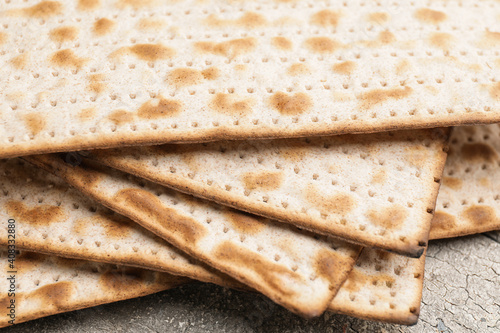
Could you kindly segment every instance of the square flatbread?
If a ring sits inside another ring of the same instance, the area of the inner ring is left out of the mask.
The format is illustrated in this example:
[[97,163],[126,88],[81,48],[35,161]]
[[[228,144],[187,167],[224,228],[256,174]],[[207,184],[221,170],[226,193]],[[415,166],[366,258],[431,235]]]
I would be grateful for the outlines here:
[[35,153],[157,143],[322,135],[443,126],[500,121],[499,45],[500,41],[499,2],[495,0],[433,1],[391,0],[369,1],[282,1],[178,0],[49,1],[32,0],[28,1],[3,1],[0,7],[0,69],[0,158]]
[[72,166],[56,155],[41,155],[29,157],[30,161],[61,177],[70,184],[106,206],[130,218],[192,256],[227,274],[267,296],[277,303],[296,313],[309,317],[321,315],[346,278],[360,252],[361,248],[330,237],[318,236],[291,226],[253,216],[185,195],[110,168],[97,165],[94,161],[84,160],[77,166]]
[[500,229],[500,124],[479,126],[466,126],[454,128],[451,136],[449,153],[436,206],[436,212],[432,222],[430,238],[434,239],[454,237]]

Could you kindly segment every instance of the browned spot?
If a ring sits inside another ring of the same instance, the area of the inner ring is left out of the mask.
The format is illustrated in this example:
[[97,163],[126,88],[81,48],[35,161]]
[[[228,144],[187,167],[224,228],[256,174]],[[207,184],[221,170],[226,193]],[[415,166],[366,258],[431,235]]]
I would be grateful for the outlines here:
[[485,31],[483,36],[481,40],[479,42],[479,46],[483,47],[484,48],[490,48],[499,47],[500,45],[500,32],[496,32],[487,30],[488,31]]
[[113,122],[116,124],[114,125],[119,125],[132,122],[134,119],[134,113],[119,109],[112,112],[107,118]]
[[17,256],[15,264],[18,272],[23,274],[27,274],[31,271],[37,267],[47,259],[45,255],[39,253],[23,251],[21,254]]
[[454,40],[454,38],[451,34],[445,33],[433,32],[435,33],[431,33],[428,39],[429,44],[437,48],[447,50],[451,48]]
[[100,6],[101,0],[78,0],[77,10],[82,10],[84,11],[97,9]]
[[8,39],[8,35],[5,33],[4,32],[0,32],[0,45],[4,44],[7,40]]
[[122,189],[114,196],[113,200],[121,205],[128,210],[132,210],[139,213],[143,216],[147,217],[148,221],[153,221],[157,226],[167,230],[169,234],[171,234],[175,237],[182,238],[182,241],[190,244],[194,244],[200,239],[204,237],[207,233],[207,229],[199,222],[193,219],[178,213],[174,209],[166,207],[157,196],[145,190],[139,189]]
[[492,98],[500,101],[500,82],[498,82],[494,84],[489,88],[489,93],[491,97]]
[[88,223],[100,226],[105,230],[106,237],[118,239],[124,239],[128,237],[130,233],[132,224],[127,219],[123,218],[119,218],[118,215],[113,215],[113,218],[109,218],[105,216],[99,215],[95,215]]
[[113,20],[106,18],[101,18],[94,23],[93,27],[93,31],[96,35],[101,36],[105,35],[109,33],[114,29],[115,23]]
[[446,186],[454,190],[458,190],[462,188],[462,180],[458,178],[452,177],[443,177],[442,181],[442,185],[445,186]]
[[388,261],[391,257],[391,253],[390,253],[386,251],[380,250],[375,250],[377,258],[382,261]]
[[310,70],[305,64],[301,63],[294,63],[296,64],[292,64],[287,70],[287,73],[292,76],[297,76],[307,74],[311,73],[310,72]]
[[390,20],[390,16],[388,13],[384,12],[376,12],[368,14],[367,19],[367,21],[372,23],[381,25],[388,22]]
[[447,213],[441,212],[436,212],[433,217],[432,221],[431,222],[431,232],[438,230],[449,230],[453,229],[456,225],[456,222],[455,217]]
[[408,211],[400,205],[395,204],[383,209],[375,210],[371,210],[367,213],[367,217],[374,225],[383,227],[383,228],[392,230],[400,228],[405,221],[408,215]]
[[476,205],[467,208],[463,213],[463,214],[468,221],[475,225],[482,225],[489,224],[496,221],[496,217],[495,210],[491,207],[482,205],[477,207]]
[[218,43],[212,42],[196,42],[194,45],[195,49],[200,52],[207,53],[224,56],[231,58],[247,53],[255,49],[258,40],[252,37],[243,38],[230,40],[225,42]]
[[395,67],[396,73],[397,75],[401,75],[406,72],[410,70],[411,70],[412,65],[411,64],[407,59],[403,59],[398,62]]
[[201,71],[201,75],[202,74],[204,79],[209,80],[214,80],[218,78],[220,74],[219,69],[216,67],[210,67],[206,69]]
[[467,161],[476,162],[484,162],[482,161],[493,162],[497,158],[497,154],[495,150],[491,146],[481,143],[475,143],[471,144],[464,144],[461,149],[462,158]]
[[271,40],[272,45],[278,49],[283,50],[292,50],[293,46],[293,42],[288,39],[285,37],[279,36],[277,37],[273,37]]
[[276,92],[270,99],[270,103],[273,108],[277,110],[284,115],[297,115],[307,111],[312,107],[313,103],[310,97],[306,94],[301,92],[293,94],[287,94],[283,92]]
[[261,190],[270,191],[278,189],[281,185],[283,178],[283,174],[280,172],[269,172],[266,171],[262,172],[248,172],[243,175],[242,180],[244,184],[245,189],[252,190],[256,189]]
[[308,186],[305,195],[308,202],[317,208],[323,213],[333,214],[346,215],[354,209],[356,205],[355,199],[351,196],[347,194],[341,193],[337,193],[329,195],[324,193],[313,186]]
[[232,210],[228,210],[223,214],[226,218],[237,231],[247,234],[255,234],[261,231],[266,228],[266,224],[260,221],[255,217],[249,214],[241,212],[237,212]]
[[251,99],[245,99],[239,100],[232,94],[217,93],[210,102],[209,105],[210,108],[218,112],[229,115],[238,115],[242,116],[247,114],[251,112],[253,103]]
[[105,77],[104,74],[94,74],[89,76],[89,83],[87,87],[87,90],[94,93],[99,94],[105,91],[106,89]]
[[250,29],[258,27],[264,26],[268,23],[264,16],[257,13],[251,12],[245,12],[240,18],[232,20],[233,19],[221,19],[217,18],[217,16],[213,14],[208,17],[204,22],[208,25],[217,27],[230,26],[235,26],[242,27],[246,29]]
[[381,169],[373,175],[372,180],[371,182],[377,184],[384,184],[387,179],[387,174],[385,170]]
[[74,295],[74,283],[67,281],[63,281],[43,286],[24,296],[29,300],[38,299],[45,309],[47,311],[52,308],[56,308],[57,310],[61,310],[70,309],[72,305],[70,298]]
[[311,37],[305,41],[305,46],[311,51],[317,53],[332,53],[339,49],[340,48],[344,47],[343,44],[339,43],[340,42],[334,40],[327,37]]
[[164,28],[168,25],[167,24],[164,20],[148,18],[141,18],[136,25],[136,29],[143,31],[156,31]]
[[168,74],[167,81],[177,87],[187,86],[194,85],[201,83],[204,77],[200,71],[196,69],[188,68],[176,68]]
[[56,42],[63,43],[61,42],[71,41],[75,40],[78,36],[79,31],[77,27],[73,26],[66,26],[62,27],[56,28],[50,31],[49,35],[50,39]]
[[158,0],[118,0],[116,4],[118,8],[123,8],[130,7],[134,9],[138,9],[144,7],[149,7],[154,5],[158,3]]
[[43,115],[39,113],[29,113],[24,116],[24,120],[26,125],[33,135],[36,135],[45,128],[46,124],[46,121]]
[[418,10],[414,13],[415,18],[416,18],[422,22],[426,23],[435,24],[441,23],[447,19],[447,15],[444,13],[440,11],[432,10],[428,8],[422,8]]
[[101,275],[99,279],[99,283],[104,291],[107,292],[116,294],[128,289],[133,288],[137,289],[144,288],[145,282],[145,277],[146,271],[136,268],[129,268],[126,274],[119,272],[113,271],[109,271]]
[[94,117],[96,113],[96,109],[94,108],[86,108],[81,110],[78,116],[81,121],[86,121],[90,120]]
[[62,4],[56,1],[43,1],[30,7],[22,9],[22,13],[26,16],[37,18],[48,18],[57,15],[62,14],[62,10],[63,8]]
[[378,35],[376,39],[372,40],[366,40],[360,41],[361,44],[367,47],[369,47],[373,48],[382,46],[390,44],[396,41],[396,37],[395,36],[392,32],[388,31],[383,31],[378,34]]
[[234,70],[237,71],[246,71],[248,67],[246,66],[248,65],[242,64],[237,64],[234,66]]
[[360,107],[363,109],[369,109],[388,100],[393,99],[399,100],[400,99],[405,98],[411,95],[413,91],[411,87],[406,86],[403,88],[381,89],[374,89],[360,95],[358,99],[360,102]]
[[314,265],[315,272],[318,276],[323,278],[330,282],[344,273],[351,269],[351,265],[350,261],[343,258],[336,252],[332,250],[322,249],[315,256],[313,265]]
[[182,103],[176,100],[161,98],[151,100],[146,102],[138,109],[137,114],[140,118],[149,119],[155,119],[174,116],[178,114],[182,111]]
[[368,275],[364,273],[360,270],[358,268],[354,267],[351,271],[346,281],[341,287],[352,293],[355,293],[367,286],[373,285],[374,283],[382,285],[393,284],[396,280],[391,276],[386,274]]
[[488,178],[482,178],[480,179],[479,180],[479,184],[484,187],[490,187],[491,183],[490,185],[490,182]]
[[297,281],[297,283],[303,282],[301,276],[282,265],[272,262],[253,252],[242,247],[240,247],[228,241],[225,241],[218,245],[213,254],[215,258],[226,265],[243,268],[246,270],[250,270],[259,276],[261,280],[257,283],[266,290],[273,290],[284,296],[293,296],[296,292],[289,288],[289,284],[283,282],[288,278]]
[[26,68],[29,62],[29,54],[26,52],[25,52],[11,59],[10,59],[9,63],[15,68],[19,70],[22,70]]
[[172,49],[161,44],[137,44],[127,48],[131,53],[139,59],[146,61],[154,61],[166,59],[170,58],[175,55],[175,51]]
[[312,15],[311,19],[311,23],[317,25],[324,27],[336,27],[338,24],[341,17],[342,16],[340,12],[325,9],[318,12]]
[[343,75],[351,75],[354,70],[356,66],[356,63],[352,61],[343,61],[345,62],[341,62],[334,65],[333,66],[332,68],[335,73]]
[[56,52],[50,57],[51,64],[59,67],[68,68],[79,68],[85,64],[88,60],[83,58],[77,57],[72,50],[68,49],[64,49]]
[[33,225],[48,225],[55,222],[61,222],[68,217],[61,206],[55,206],[44,204],[39,204],[32,208],[27,207],[23,202],[10,200],[5,204],[5,208],[8,214],[17,219],[22,223],[27,223]]

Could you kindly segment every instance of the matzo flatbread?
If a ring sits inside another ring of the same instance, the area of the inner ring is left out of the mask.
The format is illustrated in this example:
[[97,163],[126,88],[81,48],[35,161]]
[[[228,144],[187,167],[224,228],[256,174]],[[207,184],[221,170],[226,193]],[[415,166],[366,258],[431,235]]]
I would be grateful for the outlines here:
[[319,233],[332,235],[367,246],[373,246],[416,257],[422,253],[427,243],[429,230],[442,172],[446,158],[445,148],[447,131],[442,129],[313,138],[252,141],[229,141],[190,145],[168,145],[91,151],[89,156],[108,165],[175,189],[253,213],[293,224]]
[[[14,218],[16,226],[16,246],[30,251],[47,253],[59,256],[133,266],[162,271],[220,285],[241,288],[241,284],[212,268],[195,260],[169,244],[159,237],[141,227],[132,221],[83,196],[79,191],[70,188],[64,181],[39,168],[19,159],[0,160],[0,217],[4,222]],[[0,234],[0,245],[8,245],[8,224],[3,222]]]
[[499,2],[494,0],[434,1],[391,0],[369,1],[231,1],[227,0],[143,1],[118,0],[108,1],[3,1],[0,6],[0,65],[2,76],[0,84],[0,158],[34,153],[156,143],[322,135],[500,121],[499,46],[500,38]]
[[[15,297],[9,297],[5,292],[11,288],[11,281],[6,278],[0,279],[0,286],[2,293],[0,300],[0,307],[2,311],[0,318],[0,327],[6,327],[13,318],[6,315],[11,310],[7,308],[14,298],[15,310],[15,324],[55,314],[146,295],[175,287],[190,280],[168,274],[139,269],[64,258],[23,251],[17,255],[14,262],[15,272]],[[0,252],[0,266],[3,272],[12,271],[4,246]]]
[[361,248],[332,238],[314,235],[290,226],[253,216],[185,195],[143,180],[137,180],[132,176],[110,168],[98,167],[95,162],[85,160],[78,166],[72,167],[56,155],[41,155],[29,157],[31,161],[68,181],[73,186],[112,209],[132,219],[177,247],[196,258],[203,261],[262,293],[292,311],[308,317],[320,315],[334,296],[352,268]]
[[429,238],[434,239],[454,237],[500,229],[500,124],[494,124],[485,126],[454,127],[451,137],[449,154],[443,175],[441,188],[438,197],[435,216],[432,221],[432,226]]

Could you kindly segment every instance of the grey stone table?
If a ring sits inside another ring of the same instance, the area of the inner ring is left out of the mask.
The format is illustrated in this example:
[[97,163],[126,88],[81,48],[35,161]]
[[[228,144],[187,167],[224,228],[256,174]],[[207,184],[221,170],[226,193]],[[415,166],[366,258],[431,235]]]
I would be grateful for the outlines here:
[[427,256],[423,299],[419,323],[412,327],[377,323],[329,313],[312,320],[306,320],[292,314],[268,300],[264,296],[229,290],[216,286],[197,283],[153,295],[49,317],[11,327],[4,330],[11,332],[141,332],[270,332],[438,332],[442,333],[473,332],[500,332],[500,232],[447,240],[431,242]]

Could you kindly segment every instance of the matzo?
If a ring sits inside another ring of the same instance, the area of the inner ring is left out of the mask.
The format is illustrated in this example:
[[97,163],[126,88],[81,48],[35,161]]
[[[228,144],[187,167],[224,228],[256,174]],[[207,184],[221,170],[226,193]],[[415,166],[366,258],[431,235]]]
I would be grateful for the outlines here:
[[408,325],[412,325],[417,322],[420,310],[424,274],[425,254],[417,259],[402,256],[372,249],[365,248],[346,281],[329,306],[329,310],[361,318]]
[[341,237],[349,241],[390,250],[407,255],[418,257],[426,246],[440,179],[446,158],[445,147],[447,129],[427,130],[298,139],[217,142],[192,145],[170,145],[91,151],[89,156],[103,163],[169,187],[256,214],[283,221],[317,232]]
[[0,64],[2,79],[0,83],[0,158],[46,152],[155,143],[321,135],[500,121],[499,47],[500,43],[500,3],[494,0],[434,1],[280,1],[179,0],[53,1],[3,1],[0,6]]
[[111,169],[105,171],[103,167],[95,167],[95,162],[84,160],[80,166],[72,167],[56,155],[31,156],[29,160],[65,179],[72,185],[112,209],[132,219],[185,252],[228,274],[294,312],[310,317],[319,315],[324,311],[351,269],[359,253],[361,248],[335,239],[313,235],[290,226],[241,213],[221,206],[200,200],[142,180],[135,180],[133,176]]
[[[241,288],[239,283],[225,275],[206,265],[196,261],[132,221],[109,210],[98,203],[83,196],[80,192],[70,188],[65,182],[43,170],[19,159],[0,160],[0,218],[4,221],[15,219],[17,235],[16,242],[17,247],[31,251],[47,253],[59,256],[148,268],[162,271],[220,285]],[[0,235],[0,245],[8,245],[7,223],[3,223]]]
[[500,124],[495,124],[486,126],[454,127],[451,137],[449,153],[436,206],[436,212],[432,222],[430,234],[430,239],[448,238],[500,229]]
[[[7,307],[11,305],[11,300],[15,301],[15,324],[55,314],[146,295],[175,287],[190,280],[163,273],[71,259],[64,259],[59,257],[24,251],[17,255],[14,262],[15,270],[15,296],[10,297],[4,293],[11,288],[11,281],[5,278],[0,279],[0,286],[2,293],[0,300],[0,307],[2,311],[0,318],[0,327],[10,326],[9,320],[14,319],[6,315],[10,311]],[[9,267],[10,263],[4,246],[0,254],[0,266],[3,272],[12,271]]]

